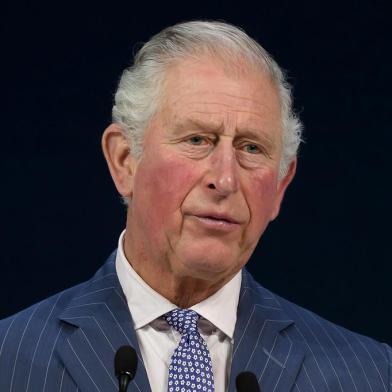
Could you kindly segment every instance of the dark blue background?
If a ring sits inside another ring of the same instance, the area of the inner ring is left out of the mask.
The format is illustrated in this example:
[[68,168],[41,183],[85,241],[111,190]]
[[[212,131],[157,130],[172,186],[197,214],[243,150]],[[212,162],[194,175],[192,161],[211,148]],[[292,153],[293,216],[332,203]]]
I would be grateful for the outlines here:
[[117,238],[125,223],[125,211],[115,191],[100,150],[100,136],[110,121],[112,96],[121,71],[130,61],[134,48],[162,28],[179,21],[198,18],[221,19],[239,25],[263,44],[289,73],[295,88],[296,105],[305,124],[305,143],[301,149],[297,177],[289,190],[280,215],[263,237],[248,267],[263,285],[337,323],[392,344],[390,228],[391,172],[391,102],[390,93],[391,47],[390,12],[386,1],[349,1],[338,3],[285,1],[250,4],[218,1],[208,5],[185,2],[181,5],[164,2],[158,6],[153,3],[137,4],[130,2],[82,2],[78,4],[43,1],[17,2],[6,3],[1,23],[2,50],[1,73],[1,208],[0,213],[1,255],[0,318],[7,316],[51,294],[89,278],[116,246]]

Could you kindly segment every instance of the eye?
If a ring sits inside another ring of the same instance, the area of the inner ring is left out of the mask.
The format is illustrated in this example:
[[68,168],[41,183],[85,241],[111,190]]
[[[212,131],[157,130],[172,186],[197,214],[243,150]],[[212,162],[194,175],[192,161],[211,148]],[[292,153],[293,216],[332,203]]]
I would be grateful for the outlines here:
[[261,152],[260,148],[257,145],[253,144],[247,144],[243,147],[246,152],[252,154],[257,154]]
[[192,145],[198,146],[206,144],[208,144],[208,142],[207,138],[199,135],[194,135],[187,139],[187,142]]
[[192,136],[189,140],[190,143],[194,145],[201,145],[203,142],[203,138],[200,136]]

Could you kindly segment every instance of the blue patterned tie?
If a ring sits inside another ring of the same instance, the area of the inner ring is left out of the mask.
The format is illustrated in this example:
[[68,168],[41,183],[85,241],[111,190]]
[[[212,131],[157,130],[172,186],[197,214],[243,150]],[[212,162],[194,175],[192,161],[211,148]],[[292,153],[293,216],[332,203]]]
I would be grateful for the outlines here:
[[214,386],[213,373],[210,354],[206,343],[198,331],[197,322],[200,316],[195,311],[188,309],[176,309],[167,313],[163,317],[169,325],[176,329],[182,336],[180,341],[172,356],[169,368],[168,387],[168,392],[214,392]]

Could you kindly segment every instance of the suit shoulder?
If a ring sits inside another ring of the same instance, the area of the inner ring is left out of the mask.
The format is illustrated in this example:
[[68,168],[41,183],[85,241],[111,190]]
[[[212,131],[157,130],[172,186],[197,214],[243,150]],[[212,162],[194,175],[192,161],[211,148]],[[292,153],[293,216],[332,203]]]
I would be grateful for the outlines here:
[[288,333],[293,341],[300,341],[307,352],[308,356],[305,362],[309,367],[315,364],[320,366],[325,372],[329,371],[338,374],[343,370],[355,374],[361,374],[365,386],[371,378],[377,381],[380,390],[387,390],[390,382],[390,376],[392,368],[392,350],[389,346],[374,339],[349,330],[323,318],[313,312],[277,296],[278,301],[295,322]]
[[38,331],[52,320],[56,320],[60,314],[72,300],[81,295],[95,285],[98,287],[104,278],[115,276],[114,263],[115,251],[106,262],[96,273],[91,279],[62,291],[39,302],[7,318],[0,321],[0,346],[3,339],[9,334],[9,330],[22,330],[30,328],[37,329]]
[[297,324],[301,325],[301,328],[319,332],[321,335],[338,334],[345,340],[356,341],[366,344],[382,344],[371,338],[360,334],[338,325],[324,318],[310,310],[302,307],[276,295],[275,296],[287,313],[291,315]]
[[252,290],[256,299],[266,310],[266,314],[271,315],[278,320],[284,320],[286,326],[278,332],[283,340],[290,348],[295,347],[304,354],[303,367],[307,369],[308,373],[302,372],[297,379],[298,385],[307,385],[309,375],[313,374],[312,381],[314,385],[313,390],[325,390],[326,385],[329,390],[385,391],[389,390],[391,383],[392,359],[392,350],[388,345],[380,343],[373,339],[348,330],[329,321],[312,312],[281,297],[264,288],[245,275],[247,287]]
[[[45,367],[44,361],[51,357],[52,353],[51,351],[60,337],[60,332],[65,328],[60,325],[59,315],[67,307],[72,298],[79,293],[84,284],[73,287],[43,300],[7,318],[0,321],[0,389],[8,389],[10,385],[23,384],[23,391],[27,388],[24,383],[32,377],[41,372]],[[32,369],[41,369],[38,373]]]
[[76,296],[82,289],[85,283],[83,283],[65,290],[43,300],[23,310],[0,321],[0,347],[5,344],[5,341],[16,335],[38,332],[42,331],[42,328],[53,320],[57,318],[60,312],[65,308],[72,298]]
[[282,309],[286,316],[294,322],[287,331],[291,339],[305,344],[308,351],[312,352],[316,355],[332,355],[344,358],[348,356],[359,358],[366,358],[371,362],[386,363],[391,361],[391,348],[386,344],[381,343],[372,338],[356,333],[325,319],[313,312],[285,299],[261,286],[257,282],[253,281],[255,285],[253,287],[258,291],[260,296],[272,298],[278,307]]

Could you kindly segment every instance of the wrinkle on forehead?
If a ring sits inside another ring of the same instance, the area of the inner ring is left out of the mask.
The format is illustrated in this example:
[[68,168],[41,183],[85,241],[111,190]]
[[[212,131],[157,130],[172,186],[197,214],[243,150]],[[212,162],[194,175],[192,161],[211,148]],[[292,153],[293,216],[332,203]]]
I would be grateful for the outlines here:
[[[180,103],[180,104],[185,101],[188,105],[192,105],[197,107],[211,105],[211,106],[218,105],[230,109],[230,108],[238,110],[239,107],[243,106],[243,108],[253,108],[256,115],[259,111],[263,112],[265,110],[273,110],[275,106],[280,106],[278,99],[274,99],[275,97],[270,94],[272,92],[261,88],[257,91],[257,95],[261,96],[261,100],[253,96],[247,96],[240,93],[236,94],[229,94],[218,90],[214,91],[206,91],[206,86],[200,86],[202,87],[191,92],[182,93],[184,92],[177,93],[170,97],[166,97],[166,104],[174,107]],[[199,98],[203,96],[203,100]],[[237,86],[233,86],[234,89]]]
[[[212,122],[214,118],[220,118],[229,117],[235,115],[239,115],[242,120],[261,123],[270,122],[276,122],[280,124],[280,110],[274,107],[274,103],[266,99],[261,101],[257,101],[250,98],[238,97],[234,97],[227,99],[227,94],[213,93],[215,94],[206,94],[201,92],[200,95],[203,96],[203,100],[193,98],[199,93],[184,94],[183,96],[177,97],[171,102],[167,102],[165,109],[166,115],[171,116],[177,121],[181,119],[203,117],[210,117]],[[222,100],[218,99],[222,96]]]
[[[186,112],[193,113],[206,114],[204,115],[213,114],[221,114],[222,110],[216,110],[218,105],[222,109],[224,108],[228,111],[233,111],[239,113],[250,114],[261,118],[262,120],[265,116],[266,112],[271,111],[268,105],[262,103],[256,104],[254,109],[248,108],[250,109],[243,108],[241,109],[232,105],[221,102],[215,101],[217,102],[209,101],[207,99],[203,101],[195,101],[187,103],[187,107]],[[175,109],[176,105],[173,103],[172,109]]]
[[[261,79],[254,82],[260,85],[252,89],[239,89],[239,85],[235,82],[231,84],[231,79],[217,82],[212,78],[209,85],[205,80],[201,85],[193,86],[191,81],[187,81],[184,86],[173,85],[171,89],[167,91],[162,107],[166,114],[176,116],[184,116],[198,113],[204,115],[212,115],[227,112],[234,112],[240,114],[247,114],[258,118],[264,122],[265,120],[281,122],[280,119],[281,114],[280,101],[275,88]],[[228,91],[233,90],[229,94]]]

